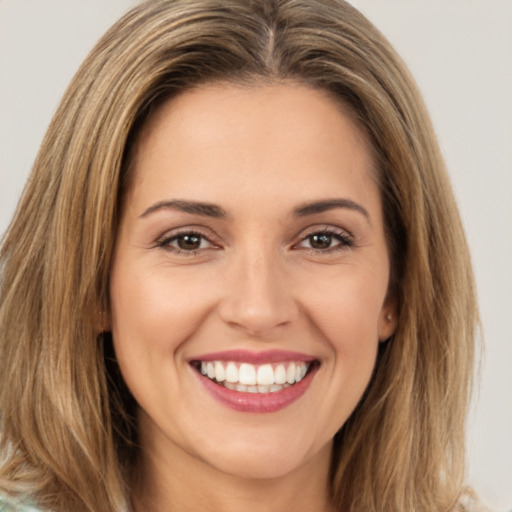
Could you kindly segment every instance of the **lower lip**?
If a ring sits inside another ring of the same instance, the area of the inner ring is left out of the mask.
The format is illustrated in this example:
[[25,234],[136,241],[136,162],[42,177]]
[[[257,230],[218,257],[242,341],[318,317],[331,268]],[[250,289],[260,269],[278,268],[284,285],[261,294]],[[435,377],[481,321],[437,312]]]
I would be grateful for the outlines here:
[[307,390],[319,366],[315,365],[300,382],[278,391],[271,393],[254,393],[234,391],[216,383],[196,371],[195,372],[199,377],[201,382],[212,396],[224,405],[239,412],[260,413],[267,413],[276,412],[287,407],[300,398]]

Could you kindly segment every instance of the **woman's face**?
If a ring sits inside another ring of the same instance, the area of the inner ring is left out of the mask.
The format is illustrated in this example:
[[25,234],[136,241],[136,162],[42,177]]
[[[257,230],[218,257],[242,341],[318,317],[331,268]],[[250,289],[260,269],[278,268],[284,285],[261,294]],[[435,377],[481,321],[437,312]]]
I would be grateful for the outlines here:
[[111,273],[111,328],[120,369],[140,408],[139,425],[142,446],[161,464],[203,464],[228,474],[262,478],[275,477],[328,462],[332,438],[354,410],[373,374],[378,344],[393,333],[392,304],[387,298],[389,267],[380,198],[365,137],[351,119],[324,93],[297,84],[245,87],[212,84],[186,92],[164,104],[149,121],[137,144],[133,182],[125,197]]

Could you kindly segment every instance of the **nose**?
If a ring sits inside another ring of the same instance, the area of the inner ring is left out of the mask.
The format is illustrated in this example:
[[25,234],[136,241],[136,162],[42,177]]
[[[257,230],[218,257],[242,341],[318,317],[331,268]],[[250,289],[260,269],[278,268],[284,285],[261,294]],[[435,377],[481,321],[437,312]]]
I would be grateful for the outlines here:
[[275,254],[265,254],[262,250],[243,255],[231,262],[226,281],[226,288],[219,306],[219,313],[223,321],[232,327],[240,330],[249,335],[259,337],[269,336],[294,322],[298,318],[299,312],[298,305],[293,295],[293,291],[285,263]]

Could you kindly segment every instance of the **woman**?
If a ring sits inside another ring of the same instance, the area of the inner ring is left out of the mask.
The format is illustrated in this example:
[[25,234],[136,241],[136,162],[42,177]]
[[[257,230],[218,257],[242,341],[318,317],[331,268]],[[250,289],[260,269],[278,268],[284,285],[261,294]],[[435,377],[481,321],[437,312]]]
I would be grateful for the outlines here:
[[464,424],[470,389],[477,313],[469,257],[458,214],[428,116],[408,72],[380,33],[355,9],[341,1],[186,1],[151,1],[134,9],[106,33],[75,76],[45,137],[30,180],[2,246],[1,331],[2,486],[5,503],[18,501],[54,511],[187,510],[470,510],[473,506],[463,494]]

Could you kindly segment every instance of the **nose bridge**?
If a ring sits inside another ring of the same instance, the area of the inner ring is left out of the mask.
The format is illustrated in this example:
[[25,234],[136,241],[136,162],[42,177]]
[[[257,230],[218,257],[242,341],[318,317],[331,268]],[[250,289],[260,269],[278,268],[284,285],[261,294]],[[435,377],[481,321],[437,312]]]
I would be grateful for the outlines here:
[[283,259],[276,249],[262,244],[249,244],[235,251],[233,259],[230,263],[228,284],[223,299],[221,307],[221,315],[224,321],[253,335],[262,336],[293,321],[296,316],[296,305],[287,278],[287,274]]

